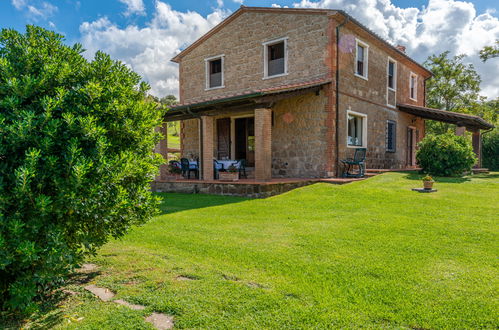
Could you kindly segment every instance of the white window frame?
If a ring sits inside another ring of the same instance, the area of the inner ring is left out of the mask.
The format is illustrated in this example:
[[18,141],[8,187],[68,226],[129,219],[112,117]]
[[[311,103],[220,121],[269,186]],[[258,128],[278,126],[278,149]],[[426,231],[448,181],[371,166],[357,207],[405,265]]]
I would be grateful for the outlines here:
[[[346,142],[347,148],[354,148],[352,149],[361,148],[366,148],[367,146],[367,122],[368,117],[367,114],[356,112],[351,110],[347,110],[346,119]],[[349,115],[360,117],[362,118],[362,145],[360,146],[350,145],[348,142],[348,119]]]
[[[369,45],[366,43],[356,38],[355,50],[354,69],[354,75],[365,80],[368,80],[368,76],[369,58]],[[359,75],[357,72],[357,67],[358,49],[358,45],[364,47],[364,68],[363,66],[364,71],[364,75]]]
[[[219,54],[221,55],[218,55],[207,58],[204,59],[205,63],[205,91],[218,89],[225,88],[224,73],[224,61],[225,55],[223,54]],[[211,87],[210,86],[210,62],[217,59],[221,59],[221,86]]]
[[[395,92],[397,89],[397,61],[390,57],[388,57],[387,64],[387,88],[390,90]],[[389,71],[389,66],[390,62],[394,63],[394,72],[393,83],[394,81],[393,87],[389,87],[388,83]]]
[[[413,72],[410,72],[409,79],[409,98],[412,100],[417,101],[417,89],[418,79],[418,75]],[[412,77],[415,77],[414,84],[414,98],[412,97],[411,92],[411,83]]]
[[[283,37],[281,38],[275,39],[267,41],[262,43],[263,47],[263,53],[264,71],[264,75],[262,79],[262,80],[280,77],[288,75],[288,37]],[[284,73],[268,76],[268,46],[269,46],[280,43],[280,42],[284,42]]]

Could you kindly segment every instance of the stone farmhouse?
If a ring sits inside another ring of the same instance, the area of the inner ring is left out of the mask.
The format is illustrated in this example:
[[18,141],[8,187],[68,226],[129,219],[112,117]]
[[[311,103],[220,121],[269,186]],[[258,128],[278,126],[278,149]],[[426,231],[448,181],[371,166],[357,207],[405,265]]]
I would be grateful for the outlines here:
[[[214,180],[213,159],[245,159],[256,181],[266,181],[277,178],[324,178],[340,176],[342,172],[341,159],[352,157],[357,148],[367,148],[366,160],[367,168],[398,169],[414,167],[416,145],[425,135],[425,118],[456,124],[463,133],[465,129],[472,132],[475,151],[480,154],[480,130],[493,127],[479,117],[449,112],[425,107],[425,82],[433,74],[407,55],[403,46],[394,47],[341,10],[242,7],[171,60],[179,65],[180,102],[166,114],[165,121],[181,121],[181,155],[188,158],[200,158],[200,180]],[[159,147],[165,158],[167,150],[165,139]],[[163,168],[161,177],[167,174]]]

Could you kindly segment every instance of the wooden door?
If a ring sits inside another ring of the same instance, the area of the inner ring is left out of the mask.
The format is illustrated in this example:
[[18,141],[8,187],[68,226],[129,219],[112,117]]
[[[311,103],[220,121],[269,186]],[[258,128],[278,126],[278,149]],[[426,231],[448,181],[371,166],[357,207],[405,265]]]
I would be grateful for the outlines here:
[[415,155],[416,151],[416,130],[412,127],[408,127],[407,130],[407,148],[406,152],[407,156],[407,167],[411,167],[416,165]]
[[230,118],[223,118],[217,120],[217,159],[230,159],[230,148],[231,150],[230,141]]

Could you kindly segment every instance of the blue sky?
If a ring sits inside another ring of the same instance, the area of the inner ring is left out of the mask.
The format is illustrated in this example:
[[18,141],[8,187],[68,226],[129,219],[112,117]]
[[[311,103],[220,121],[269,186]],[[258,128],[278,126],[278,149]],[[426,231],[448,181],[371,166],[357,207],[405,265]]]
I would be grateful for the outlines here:
[[177,94],[177,66],[168,60],[243,4],[249,6],[273,6],[336,8],[344,9],[360,21],[392,43],[406,45],[409,55],[422,62],[429,55],[447,50],[454,54],[466,53],[469,62],[474,64],[483,79],[482,87],[485,95],[496,98],[499,94],[499,59],[492,60],[484,64],[479,61],[477,55],[481,48],[499,38],[499,14],[497,10],[497,1],[489,0],[462,1],[442,0],[418,0],[412,1],[392,0],[202,0],[33,0],[0,0],[0,28],[12,28],[23,31],[25,24],[36,24],[56,31],[65,35],[68,43],[80,42],[88,50],[86,56],[90,59],[94,52],[100,49],[127,63],[151,84],[153,95]]

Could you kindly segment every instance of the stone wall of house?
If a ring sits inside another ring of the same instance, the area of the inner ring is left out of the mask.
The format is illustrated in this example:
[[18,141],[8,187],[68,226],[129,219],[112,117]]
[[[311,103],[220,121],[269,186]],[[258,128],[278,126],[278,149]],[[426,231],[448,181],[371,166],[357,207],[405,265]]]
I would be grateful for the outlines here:
[[[420,118],[401,112],[392,106],[394,96],[389,99],[390,94],[387,88],[387,72],[388,58],[390,57],[397,62],[397,72],[396,97],[397,103],[407,103],[422,106],[424,105],[424,77],[428,75],[425,71],[384,45],[364,31],[349,25],[342,30],[340,38],[346,38],[350,40],[351,48],[344,48],[340,51],[339,110],[338,134],[339,144],[338,153],[340,159],[353,157],[356,149],[347,145],[347,114],[349,110],[355,112],[367,115],[367,147],[366,164],[367,168],[402,168],[407,167],[407,130],[409,126],[415,128],[418,141],[424,137],[424,121]],[[355,38],[369,45],[368,56],[368,78],[364,79],[355,75]],[[387,120],[392,120],[396,122],[396,152],[389,152],[386,148],[386,134]],[[411,71],[418,75],[417,86],[417,100],[409,99],[409,79]]]
[[181,155],[181,157],[192,158],[201,156],[199,154],[200,150],[199,145],[199,119],[181,120],[180,129]]
[[[301,13],[291,14],[286,14],[246,12],[241,15],[196,47],[182,58],[180,65],[180,87],[181,103],[190,103],[214,97],[223,97],[275,86],[312,80],[326,76],[329,70],[326,62],[327,56],[327,46],[329,38],[327,34],[328,20],[327,15],[313,15]],[[287,36],[288,64],[288,75],[264,80],[264,48],[262,43]],[[224,88],[205,90],[206,84],[205,59],[224,54]]]
[[322,90],[319,95],[312,93],[294,97],[278,102],[273,108],[274,124],[272,128],[272,177],[308,177],[313,178],[326,176],[326,150],[327,146],[326,137],[327,128],[326,124],[327,114],[325,110],[327,99]]

